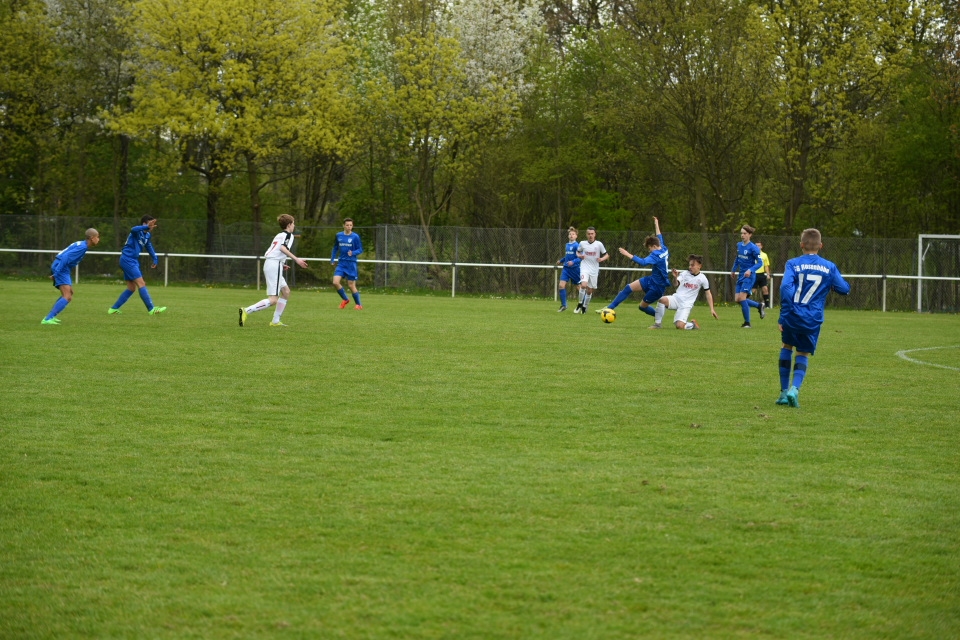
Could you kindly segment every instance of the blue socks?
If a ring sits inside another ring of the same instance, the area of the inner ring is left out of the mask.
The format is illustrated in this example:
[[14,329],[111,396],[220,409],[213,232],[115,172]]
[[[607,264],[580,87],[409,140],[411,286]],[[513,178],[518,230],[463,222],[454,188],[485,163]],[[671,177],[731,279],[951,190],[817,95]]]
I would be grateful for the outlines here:
[[793,386],[799,389],[803,382],[807,368],[808,362],[808,357],[806,356],[797,355],[795,359],[795,364],[793,374]]
[[559,291],[559,295],[561,303],[561,306],[566,307],[567,305],[567,293],[566,289],[560,289]]
[[745,302],[751,307],[760,309],[760,303],[753,300],[749,298],[748,298],[743,302]]
[[112,308],[115,309],[119,309],[122,305],[126,303],[129,298],[133,295],[133,291],[126,289],[121,294],[115,303]]
[[62,297],[56,301],[51,310],[43,320],[49,320],[53,318],[59,314],[69,303],[69,301]]
[[608,305],[608,308],[613,309],[615,308],[629,297],[632,291],[628,284],[624,289],[620,291],[613,301]]
[[740,303],[742,310],[743,316],[746,323],[750,323],[751,319],[750,305],[747,303],[751,302],[749,300],[745,300]]
[[341,287],[338,291],[339,296],[345,301],[349,300],[348,299],[345,291],[343,287]]
[[655,317],[656,313],[655,312],[655,308],[651,306],[647,305],[649,306],[641,306],[640,309],[642,311],[648,315]]
[[139,294],[146,307],[148,311],[152,310],[154,306],[151,299],[146,286],[145,286],[138,289]]
[[359,291],[351,294],[354,300],[356,305],[361,305]]
[[786,391],[789,387],[791,368],[792,350],[784,348],[782,347],[779,358],[779,369],[781,390]]

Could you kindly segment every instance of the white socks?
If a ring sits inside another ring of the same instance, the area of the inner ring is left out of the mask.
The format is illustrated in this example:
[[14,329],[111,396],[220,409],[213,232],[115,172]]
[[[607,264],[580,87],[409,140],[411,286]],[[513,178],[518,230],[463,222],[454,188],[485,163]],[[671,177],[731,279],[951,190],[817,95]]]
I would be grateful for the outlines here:
[[684,329],[687,330],[692,330],[696,327],[695,326],[692,322],[687,322],[685,325]]
[[276,304],[276,308],[273,320],[273,323],[279,323],[284,310],[287,303],[287,300],[283,298],[279,298]]
[[655,324],[660,325],[666,310],[666,306],[662,303],[658,303],[655,312]]
[[257,303],[245,309],[246,314],[252,313],[269,308],[271,304],[269,299],[263,299]]

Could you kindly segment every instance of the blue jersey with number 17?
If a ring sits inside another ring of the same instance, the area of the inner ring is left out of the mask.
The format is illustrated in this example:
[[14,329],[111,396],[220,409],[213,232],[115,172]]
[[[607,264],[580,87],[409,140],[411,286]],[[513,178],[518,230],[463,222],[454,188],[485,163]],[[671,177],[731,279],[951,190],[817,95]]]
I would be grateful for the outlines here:
[[815,254],[807,254],[790,260],[786,264],[780,289],[781,303],[780,324],[796,331],[814,331],[824,322],[824,307],[827,295],[831,290],[843,295],[849,294],[850,286],[843,278],[835,264]]

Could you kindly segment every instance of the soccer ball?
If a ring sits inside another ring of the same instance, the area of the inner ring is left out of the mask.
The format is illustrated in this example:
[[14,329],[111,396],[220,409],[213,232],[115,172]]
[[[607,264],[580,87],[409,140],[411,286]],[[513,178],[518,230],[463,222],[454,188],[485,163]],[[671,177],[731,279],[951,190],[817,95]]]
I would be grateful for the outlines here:
[[600,317],[603,323],[611,323],[615,322],[616,318],[616,311],[613,309],[605,308],[601,310]]

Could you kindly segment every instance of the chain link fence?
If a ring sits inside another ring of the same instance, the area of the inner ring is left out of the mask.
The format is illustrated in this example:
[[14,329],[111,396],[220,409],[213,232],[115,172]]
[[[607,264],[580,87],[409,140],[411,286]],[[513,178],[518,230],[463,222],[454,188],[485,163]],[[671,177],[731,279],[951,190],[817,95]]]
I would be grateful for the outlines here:
[[[416,226],[384,225],[357,228],[365,248],[360,265],[360,284],[379,288],[450,291],[454,282],[457,294],[506,295],[554,297],[557,272],[549,267],[562,257],[567,233],[565,229],[518,229],[434,227],[428,231]],[[821,255],[837,264],[853,287],[849,296],[830,296],[829,305],[838,308],[914,311],[917,307],[917,280],[892,277],[918,275],[918,239],[825,238]],[[250,284],[256,280],[256,261],[245,259],[208,258],[206,220],[161,220],[152,238],[158,254],[189,254],[189,257],[170,257],[166,266],[170,282]],[[18,216],[0,216],[0,248],[58,250],[82,237],[87,227],[97,228],[102,236],[98,250],[120,250],[130,228],[140,223],[138,219]],[[673,268],[684,269],[689,253],[702,255],[710,280],[717,301],[733,301],[733,282],[727,274],[734,260],[739,235],[674,233],[664,232]],[[627,269],[633,264],[617,252],[618,246],[644,256],[643,241],[650,231],[598,231],[598,237],[612,257],[600,275],[598,299],[610,299],[641,272]],[[213,255],[260,256],[278,230],[276,224],[237,223],[217,226],[213,235]],[[923,253],[923,276],[960,279],[960,239],[930,240]],[[960,280],[926,280],[922,289],[922,307],[924,311],[960,312]],[[328,261],[338,227],[298,227],[295,253],[300,256]],[[47,276],[52,258],[50,254],[0,253],[0,273],[15,277]],[[786,260],[799,254],[799,237],[757,235],[753,239],[763,243],[774,273],[781,273]],[[81,266],[87,278],[122,279],[117,257],[88,255]],[[301,287],[327,285],[332,272],[317,265],[309,271],[294,269],[291,280]],[[163,279],[158,270],[144,269],[147,280]],[[390,264],[363,260],[416,262],[441,264]],[[518,268],[526,264],[540,268]]]

